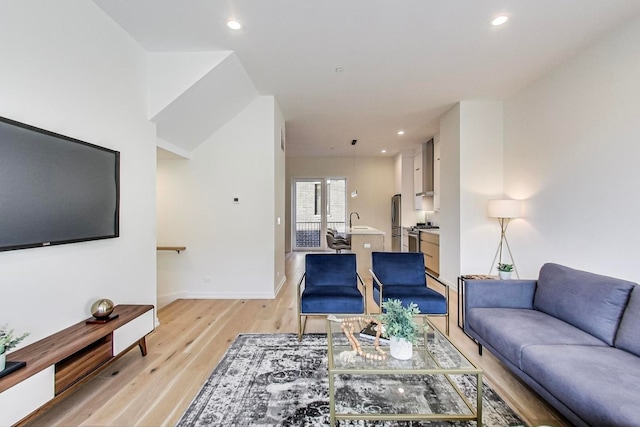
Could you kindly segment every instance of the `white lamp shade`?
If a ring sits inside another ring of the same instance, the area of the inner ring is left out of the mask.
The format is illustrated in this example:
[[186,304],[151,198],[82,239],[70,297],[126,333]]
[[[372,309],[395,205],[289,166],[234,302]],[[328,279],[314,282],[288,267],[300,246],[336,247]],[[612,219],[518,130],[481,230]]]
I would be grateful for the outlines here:
[[488,216],[498,218],[518,218],[522,216],[522,201],[518,200],[489,200],[488,205]]

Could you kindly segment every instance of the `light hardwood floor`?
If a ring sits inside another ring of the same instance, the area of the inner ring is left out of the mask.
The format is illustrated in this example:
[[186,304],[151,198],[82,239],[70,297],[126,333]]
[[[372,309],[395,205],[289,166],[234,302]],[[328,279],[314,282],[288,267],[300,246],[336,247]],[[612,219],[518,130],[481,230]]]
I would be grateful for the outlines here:
[[[295,289],[304,269],[304,253],[293,253],[286,256],[286,283],[275,300],[178,300],[158,311],[160,325],[147,339],[148,355],[143,358],[136,347],[98,375],[52,406],[31,419],[27,426],[173,426],[239,333],[292,333],[297,331]],[[457,326],[457,300],[455,292],[451,292],[450,339],[485,371],[485,379],[529,425],[570,426],[560,415],[505,369],[501,363],[486,351],[483,356],[478,356],[477,347]],[[324,320],[311,318],[307,323],[307,332],[324,332]],[[444,319],[435,319],[435,323],[444,331]]]

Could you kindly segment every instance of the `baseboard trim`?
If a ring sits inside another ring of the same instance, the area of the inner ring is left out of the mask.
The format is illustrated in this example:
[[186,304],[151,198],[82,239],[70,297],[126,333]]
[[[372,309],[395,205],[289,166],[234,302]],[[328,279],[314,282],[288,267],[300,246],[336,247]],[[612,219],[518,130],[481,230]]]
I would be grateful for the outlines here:
[[209,292],[185,292],[181,298],[184,299],[275,299],[275,292],[249,292],[231,293]]
[[178,299],[185,299],[186,297],[186,293],[184,292],[174,292],[176,293],[172,293],[163,295],[157,295],[157,308],[159,309],[165,306]]
[[278,295],[280,291],[283,287],[286,281],[286,275],[285,275],[277,286],[275,290],[275,294],[273,295],[277,296]]

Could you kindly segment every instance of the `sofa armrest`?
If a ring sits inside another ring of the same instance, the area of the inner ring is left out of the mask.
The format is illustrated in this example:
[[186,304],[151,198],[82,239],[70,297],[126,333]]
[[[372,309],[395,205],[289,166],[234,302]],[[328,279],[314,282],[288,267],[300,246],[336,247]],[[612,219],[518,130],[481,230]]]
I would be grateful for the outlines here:
[[517,308],[532,309],[537,280],[465,280],[464,297],[465,311],[478,307],[505,308]]

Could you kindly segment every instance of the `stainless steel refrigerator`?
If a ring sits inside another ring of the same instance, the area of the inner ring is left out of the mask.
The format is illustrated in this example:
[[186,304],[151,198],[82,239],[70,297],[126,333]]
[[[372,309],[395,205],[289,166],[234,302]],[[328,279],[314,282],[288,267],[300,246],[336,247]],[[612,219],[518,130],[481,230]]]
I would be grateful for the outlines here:
[[391,243],[392,241],[391,250],[400,252],[401,250],[402,229],[401,228],[401,194],[397,194],[392,197],[391,205],[391,209],[392,227],[391,225],[392,236]]

